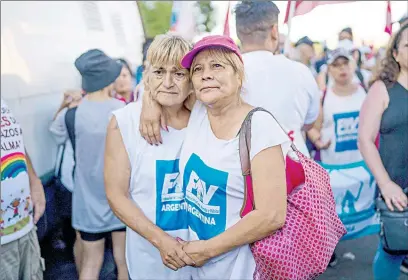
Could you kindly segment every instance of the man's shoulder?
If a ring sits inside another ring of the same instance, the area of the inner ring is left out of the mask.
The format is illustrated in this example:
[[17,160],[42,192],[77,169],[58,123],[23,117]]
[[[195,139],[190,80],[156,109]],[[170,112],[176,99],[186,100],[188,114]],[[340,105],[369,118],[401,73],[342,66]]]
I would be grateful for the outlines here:
[[268,60],[272,60],[275,59],[275,55],[273,53],[266,51],[253,51],[245,53],[242,56],[245,64],[251,62],[255,62],[262,61],[264,62]]
[[290,64],[290,65],[295,72],[296,70],[296,73],[304,74],[307,73],[311,73],[310,69],[307,66],[300,62],[293,60],[287,59],[288,62],[286,63]]
[[276,55],[272,56],[273,61],[275,65],[280,67],[283,69],[287,69],[291,71],[291,73],[295,75],[298,74],[304,75],[306,73],[310,72],[310,69],[305,65],[297,61],[288,58],[284,55],[282,54],[278,54],[280,55]]

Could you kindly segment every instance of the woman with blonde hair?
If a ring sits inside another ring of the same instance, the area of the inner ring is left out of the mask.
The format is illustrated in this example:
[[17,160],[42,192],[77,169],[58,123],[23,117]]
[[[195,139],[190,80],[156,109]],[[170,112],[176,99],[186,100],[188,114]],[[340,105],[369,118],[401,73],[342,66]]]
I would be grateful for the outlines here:
[[[181,63],[184,68],[189,69],[197,100],[193,108],[180,156],[180,178],[185,197],[190,242],[183,242],[183,250],[194,260],[196,268],[192,270],[192,279],[252,279],[255,269],[255,260],[248,245],[267,236],[284,226],[286,215],[286,207],[285,156],[289,139],[272,116],[266,112],[255,112],[254,108],[242,100],[241,94],[244,77],[244,66],[239,49],[228,36],[208,36],[198,42],[190,53],[185,55]],[[241,219],[241,212],[246,196],[244,180],[242,175],[239,148],[239,133],[241,126],[248,115],[252,113],[250,156],[255,209]]]
[[181,147],[186,134],[186,129],[190,116],[190,111],[185,108],[183,103],[191,92],[191,85],[188,71],[180,66],[180,60],[191,48],[190,44],[180,37],[169,35],[160,35],[155,38],[148,51],[147,58],[149,66],[144,73],[145,88],[149,93],[150,98],[162,106],[163,112],[167,117],[169,126],[168,130],[162,134],[164,144],[158,147],[150,145],[139,135],[139,121],[141,110],[141,103],[131,103],[124,108],[116,111],[109,125],[105,155],[105,181],[107,198],[113,212],[127,225],[126,240],[126,259],[130,279],[190,279],[190,268],[185,266],[194,264],[190,257],[182,250],[182,246],[175,238],[188,239],[187,219],[184,201],[184,193],[177,179],[179,175],[179,159]]
[[[395,212],[407,212],[408,198],[408,115],[408,25],[401,28],[394,36],[391,41],[380,69],[374,76],[371,86],[360,113],[359,138],[359,147],[363,157],[375,178],[381,195],[380,204],[386,204],[381,211],[381,219],[387,229],[398,224],[388,224],[383,218],[383,214],[388,211]],[[408,236],[406,224],[404,229],[403,227],[390,229],[403,232],[399,232],[399,240],[391,240],[393,236],[388,236],[388,231],[381,234],[381,240],[374,261],[374,279],[398,279],[400,267],[408,251],[404,252],[401,248],[397,248],[399,252],[390,252],[385,241],[392,242],[396,241],[406,247],[407,242],[400,239]],[[376,147],[375,141],[379,132],[380,142],[379,151]]]

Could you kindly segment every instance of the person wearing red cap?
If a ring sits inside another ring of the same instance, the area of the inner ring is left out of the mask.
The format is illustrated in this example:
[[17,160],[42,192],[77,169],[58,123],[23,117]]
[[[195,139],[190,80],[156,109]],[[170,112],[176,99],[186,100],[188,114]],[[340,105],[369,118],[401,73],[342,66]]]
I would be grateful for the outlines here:
[[[223,36],[208,36],[197,42],[192,50],[181,61],[182,66],[189,69],[197,100],[193,107],[180,155],[179,176],[184,191],[190,240],[183,243],[183,250],[194,260],[196,268],[192,273],[192,279],[252,279],[255,268],[255,261],[248,245],[265,237],[284,226],[286,214],[286,190],[284,157],[287,153],[290,141],[275,119],[267,112],[253,112],[254,107],[242,101],[241,94],[243,89],[244,73],[243,59],[237,46],[230,37]],[[240,164],[238,132],[249,113],[253,113],[251,125],[251,142],[250,157],[254,188],[254,198],[257,208],[241,219],[240,211],[245,200],[245,186]]]
[[[260,106],[271,112],[290,134],[299,150],[305,155],[309,156],[309,152],[304,139],[304,132],[312,128],[319,115],[320,101],[321,94],[314,78],[310,71],[305,65],[291,60],[282,55],[274,55],[279,46],[278,16],[280,12],[276,5],[271,1],[243,1],[235,7],[237,31],[238,36],[242,45],[242,57],[245,69],[245,81],[243,87],[242,97],[244,101],[254,106]],[[152,143],[160,143],[160,118],[162,126],[165,130],[165,120],[153,107],[143,113],[145,127],[142,127],[142,134],[150,138]]]
[[255,108],[241,100],[241,94],[244,77],[244,65],[239,49],[229,37],[221,36],[208,36],[197,43],[193,49],[182,60],[182,66],[190,69],[193,84],[196,94],[197,101],[193,109],[180,157],[180,176],[183,180],[183,189],[185,189],[190,237],[191,241],[182,248],[200,267],[193,271],[193,279],[249,279],[253,277],[255,263],[248,245],[269,235],[283,226],[286,214],[286,187],[284,167],[284,157],[290,140],[272,116],[266,112],[255,112],[252,117],[250,158],[254,187],[254,197],[256,209],[241,219],[240,211],[245,199],[245,186],[240,164],[238,134],[245,118]]

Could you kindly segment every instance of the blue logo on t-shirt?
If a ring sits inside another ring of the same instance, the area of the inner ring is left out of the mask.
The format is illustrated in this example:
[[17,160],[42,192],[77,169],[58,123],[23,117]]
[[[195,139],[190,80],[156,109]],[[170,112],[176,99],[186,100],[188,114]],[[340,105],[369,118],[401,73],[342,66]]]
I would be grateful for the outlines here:
[[166,231],[182,229],[187,229],[187,225],[186,204],[184,198],[184,193],[181,185],[179,181],[179,159],[175,160],[157,160],[156,163],[156,225]]
[[358,150],[357,142],[358,136],[359,114],[358,110],[355,112],[343,113],[334,115],[335,133],[336,139],[335,152],[341,152],[345,151]]
[[228,177],[228,173],[207,166],[196,154],[192,154],[186,165],[184,172],[183,187],[186,191],[186,197],[189,227],[197,234],[200,240],[207,240],[225,231],[226,223],[226,190]]

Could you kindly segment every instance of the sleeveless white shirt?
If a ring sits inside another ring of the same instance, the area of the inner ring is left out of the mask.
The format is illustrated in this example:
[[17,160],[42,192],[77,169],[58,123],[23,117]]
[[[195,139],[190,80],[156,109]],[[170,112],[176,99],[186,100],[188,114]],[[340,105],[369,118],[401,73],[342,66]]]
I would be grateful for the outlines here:
[[[188,241],[188,232],[183,190],[178,180],[179,172],[179,157],[182,144],[184,140],[186,129],[178,130],[169,127],[169,132],[161,131],[163,144],[158,146],[148,144],[141,136],[139,132],[139,122],[141,110],[141,102],[131,103],[124,108],[114,112],[131,165],[131,174],[129,190],[131,198],[151,221],[170,235],[174,237],[178,237]],[[174,272],[163,265],[159,251],[152,244],[128,227],[126,234],[126,257],[129,273],[132,280],[139,279],[190,279],[192,267],[186,267]]]
[[[208,240],[220,234],[241,220],[240,211],[244,201],[244,181],[242,176],[239,153],[239,141],[238,137],[228,140],[218,139],[213,133],[208,118],[206,108],[198,100],[191,114],[186,136],[180,158],[180,174],[186,194],[186,200],[190,240]],[[248,245],[244,245],[212,259],[202,267],[193,269],[193,279],[252,279],[255,267],[255,261]],[[258,112],[253,115],[252,126],[251,159],[262,150],[287,142],[288,138],[270,115],[264,112]]]
[[324,144],[329,140],[331,140],[331,144],[327,150],[321,150],[321,159],[323,163],[341,165],[356,162],[363,160],[357,146],[358,136],[359,115],[361,107],[364,101],[366,94],[363,88],[359,86],[357,91],[351,95],[347,96],[339,96],[334,93],[331,88],[328,89],[325,98],[323,108],[323,124],[321,132],[321,137]]

